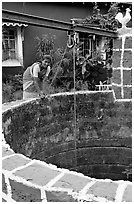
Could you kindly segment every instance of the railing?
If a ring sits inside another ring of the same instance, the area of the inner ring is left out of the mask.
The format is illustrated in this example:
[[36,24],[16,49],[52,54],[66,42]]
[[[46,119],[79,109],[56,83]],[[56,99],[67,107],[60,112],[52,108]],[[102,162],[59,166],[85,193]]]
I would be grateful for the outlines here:
[[106,85],[100,84],[102,85],[96,85],[96,90],[103,91],[113,90],[112,89],[112,85],[110,84],[111,85]]

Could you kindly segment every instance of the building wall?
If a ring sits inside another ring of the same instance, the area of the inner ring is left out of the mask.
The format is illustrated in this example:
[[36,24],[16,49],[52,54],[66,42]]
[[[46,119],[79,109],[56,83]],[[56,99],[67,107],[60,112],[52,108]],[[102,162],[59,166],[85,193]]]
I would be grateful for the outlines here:
[[[37,16],[41,16],[45,18],[49,18],[62,21],[70,22],[70,19],[76,17],[84,18],[90,14],[92,10],[88,7],[84,7],[86,6],[81,3],[79,4],[65,3],[39,3],[29,2],[21,3],[23,2],[17,3],[13,2],[9,2],[7,3],[3,3],[3,9],[7,9],[23,13],[31,14]],[[36,39],[35,41],[36,35],[40,37],[45,34],[54,35],[56,36],[56,47],[65,48],[67,39],[67,34],[65,31],[61,31],[52,29],[41,28],[41,27],[28,26],[25,30],[24,36],[25,34],[24,49],[24,68],[25,68],[36,60]]]
[[[14,2],[5,2],[2,4],[2,8],[5,9],[33,15],[62,21],[70,22],[70,19],[75,18],[84,18],[92,14],[92,10],[93,4],[91,3],[86,3],[84,4],[81,2],[74,3],[70,2],[64,2],[66,3],[58,2],[49,2],[45,3],[39,2],[41,3],[27,2],[22,2],[18,3]],[[25,28],[25,34],[24,32],[25,37],[24,46],[24,68],[25,68],[35,61],[36,61],[36,39],[35,41],[36,35],[40,37],[45,34],[55,35],[56,37],[56,47],[65,48],[67,39],[67,33],[64,31],[58,31],[60,30],[41,28],[42,27],[27,26],[29,27]],[[107,10],[107,6],[103,6],[101,11],[105,12]]]

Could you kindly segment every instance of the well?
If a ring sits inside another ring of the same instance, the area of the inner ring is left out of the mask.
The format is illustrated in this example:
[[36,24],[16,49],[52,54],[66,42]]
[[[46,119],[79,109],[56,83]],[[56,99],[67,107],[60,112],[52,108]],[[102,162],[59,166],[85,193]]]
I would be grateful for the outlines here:
[[39,160],[54,164],[58,167],[60,167],[81,172],[85,175],[97,178],[109,178],[113,180],[132,180],[130,171],[132,156],[132,135],[131,131],[132,127],[131,105],[132,107],[131,101],[121,102],[114,101],[113,95],[113,91],[96,92],[87,91],[83,92],[76,92],[76,117],[74,117],[74,93],[62,93],[51,95],[49,100],[45,98],[33,100],[16,107],[8,110],[3,113],[3,130],[6,141],[16,153],[20,153],[34,159],[34,158]]

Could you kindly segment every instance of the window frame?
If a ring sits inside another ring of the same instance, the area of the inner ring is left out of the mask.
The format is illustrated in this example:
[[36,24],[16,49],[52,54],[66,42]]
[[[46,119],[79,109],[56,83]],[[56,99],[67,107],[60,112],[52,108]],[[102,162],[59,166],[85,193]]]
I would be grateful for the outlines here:
[[[23,28],[19,26],[14,26],[10,25],[10,26],[5,25],[4,24],[3,29],[6,28],[6,30],[11,31],[9,30],[14,30],[14,34],[15,46],[15,54],[14,52],[15,57],[12,57],[14,58],[8,56],[8,58],[4,60],[2,60],[2,66],[5,67],[15,66],[15,67],[19,66],[17,67],[23,66],[23,43],[22,45],[24,37],[23,34]],[[8,53],[9,51],[8,55],[10,55],[10,50],[7,50]],[[3,50],[3,46],[2,49],[2,54],[4,53]],[[2,38],[2,44],[3,42],[3,36]],[[3,35],[3,31],[2,29],[2,33]],[[8,39],[9,41],[9,36]],[[9,42],[8,44],[10,44]],[[10,45],[9,46],[10,48]]]

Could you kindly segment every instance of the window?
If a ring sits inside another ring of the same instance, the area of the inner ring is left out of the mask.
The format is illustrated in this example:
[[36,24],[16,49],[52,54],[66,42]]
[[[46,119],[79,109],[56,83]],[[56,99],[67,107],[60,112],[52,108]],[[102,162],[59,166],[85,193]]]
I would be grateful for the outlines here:
[[2,25],[2,66],[8,67],[17,66],[23,66],[23,50],[24,32],[24,27],[28,26],[25,24],[13,23],[7,22],[3,22]]
[[15,28],[6,28],[4,27],[2,31],[3,31],[2,34],[2,61],[4,61],[10,59],[17,59],[16,50],[16,33]]

